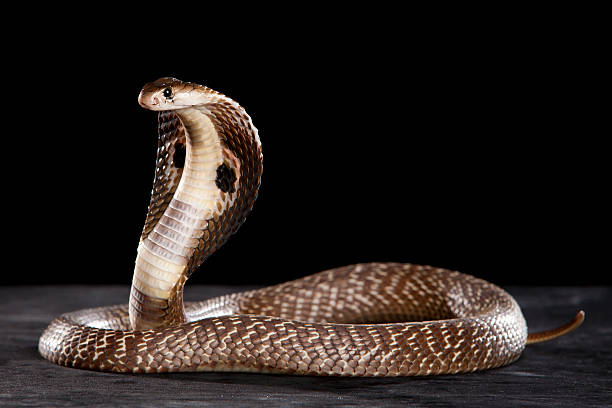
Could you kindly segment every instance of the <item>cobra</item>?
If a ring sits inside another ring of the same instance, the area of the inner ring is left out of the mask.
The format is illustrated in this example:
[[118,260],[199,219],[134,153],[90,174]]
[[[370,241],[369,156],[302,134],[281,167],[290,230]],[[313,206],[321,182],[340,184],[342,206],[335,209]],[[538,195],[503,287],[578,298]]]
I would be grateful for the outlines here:
[[52,321],[40,338],[39,351],[44,357],[59,365],[94,370],[141,373],[183,371],[245,371],[313,375],[369,376],[404,376],[469,372],[503,366],[518,359],[526,344],[555,338],[578,327],[585,316],[581,310],[571,323],[550,331],[530,335],[518,303],[503,289],[473,276],[434,267],[391,263],[368,263],[337,268],[279,285],[197,302],[183,302],[183,286],[190,275],[240,227],[255,202],[262,174],[262,149],[257,130],[245,110],[230,98],[204,86],[167,77],[145,85],[138,98],[141,107],[160,112],[157,163],[150,204],[137,253],[129,304],[66,313]]

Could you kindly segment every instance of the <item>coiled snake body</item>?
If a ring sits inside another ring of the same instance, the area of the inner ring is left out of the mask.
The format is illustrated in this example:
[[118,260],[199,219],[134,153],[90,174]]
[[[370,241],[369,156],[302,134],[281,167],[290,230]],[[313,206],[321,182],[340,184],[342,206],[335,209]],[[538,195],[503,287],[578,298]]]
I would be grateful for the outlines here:
[[57,317],[45,330],[39,341],[39,351],[45,358],[64,366],[118,372],[216,371],[248,371],[316,375],[377,376],[420,375],[467,372],[501,366],[517,360],[528,341],[543,341],[563,334],[579,326],[584,315],[581,311],[571,323],[549,332],[529,335],[519,306],[509,294],[493,284],[465,274],[432,267],[404,264],[361,264],[338,268],[275,286],[194,303],[183,303],[183,287],[190,274],[237,230],[254,205],[262,173],[262,152],[258,133],[244,109],[233,100],[206,87],[166,77],[144,86],[138,101],[145,108],[160,111],[157,164],[151,200],[138,249],[129,305],[82,310]]

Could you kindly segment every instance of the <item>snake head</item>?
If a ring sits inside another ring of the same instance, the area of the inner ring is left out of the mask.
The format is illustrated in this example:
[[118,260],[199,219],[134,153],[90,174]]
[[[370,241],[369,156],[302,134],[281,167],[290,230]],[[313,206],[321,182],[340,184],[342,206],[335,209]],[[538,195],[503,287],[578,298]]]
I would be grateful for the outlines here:
[[197,84],[181,81],[175,78],[165,77],[146,84],[141,91],[138,100],[139,104],[146,109],[157,111],[172,110],[177,110],[197,105],[205,104],[208,100],[208,96],[214,94],[215,92],[207,88]]

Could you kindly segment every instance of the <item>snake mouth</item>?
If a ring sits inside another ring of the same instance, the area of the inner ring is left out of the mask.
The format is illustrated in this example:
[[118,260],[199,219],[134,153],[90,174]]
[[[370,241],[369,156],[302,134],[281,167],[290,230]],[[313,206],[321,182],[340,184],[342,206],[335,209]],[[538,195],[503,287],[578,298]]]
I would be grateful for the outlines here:
[[161,108],[161,104],[159,99],[154,93],[143,90],[139,93],[138,101],[139,105],[145,109],[157,111],[158,110],[166,110]]

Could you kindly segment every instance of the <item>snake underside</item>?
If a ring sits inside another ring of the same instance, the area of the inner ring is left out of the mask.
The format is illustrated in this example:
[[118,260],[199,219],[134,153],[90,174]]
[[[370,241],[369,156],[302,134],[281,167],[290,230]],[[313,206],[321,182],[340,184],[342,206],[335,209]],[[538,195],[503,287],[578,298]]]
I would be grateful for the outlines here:
[[[283,284],[194,303],[183,303],[183,286],[190,275],[241,226],[254,204],[261,178],[263,157],[258,133],[244,109],[228,97],[203,86],[167,77],[144,86],[138,101],[144,108],[160,111],[157,165],[149,209],[138,248],[129,304],[70,312],[55,319],[40,336],[39,351],[45,358],[65,366],[106,371],[142,373],[180,371],[247,371],[315,375],[374,376],[426,375],[467,372],[501,366],[517,360],[529,339],[526,324],[517,302],[499,287],[469,275],[433,267],[390,263],[359,264],[334,269]],[[580,325],[581,314],[569,326],[533,337],[533,342],[551,339]]]

